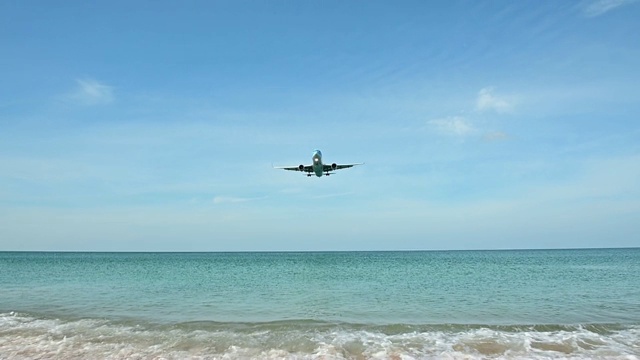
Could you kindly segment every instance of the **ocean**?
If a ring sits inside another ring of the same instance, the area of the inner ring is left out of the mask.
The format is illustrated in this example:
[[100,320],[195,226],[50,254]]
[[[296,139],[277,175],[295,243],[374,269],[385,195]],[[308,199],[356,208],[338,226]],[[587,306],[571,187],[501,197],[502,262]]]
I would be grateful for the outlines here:
[[618,249],[475,251],[204,253],[128,253],[0,252],[0,359],[495,359],[576,359],[581,358],[640,359],[640,249]]

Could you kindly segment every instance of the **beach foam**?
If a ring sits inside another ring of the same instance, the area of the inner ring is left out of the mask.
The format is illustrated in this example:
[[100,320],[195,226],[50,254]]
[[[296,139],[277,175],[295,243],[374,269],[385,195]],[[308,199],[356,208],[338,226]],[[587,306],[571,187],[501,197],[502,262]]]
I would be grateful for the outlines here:
[[590,358],[635,359],[640,358],[640,327],[634,326],[595,325],[587,326],[541,326],[503,327],[451,325],[431,325],[422,327],[380,326],[317,323],[306,321],[292,321],[273,323],[229,323],[139,324],[129,320],[117,322],[98,319],[75,319],[63,320],[16,313],[0,313],[0,359],[62,358],[69,359],[103,358],[108,359],[243,359],[249,358],[280,359],[420,359],[428,358],[463,359],[497,358],[502,359],[560,358],[567,359]]

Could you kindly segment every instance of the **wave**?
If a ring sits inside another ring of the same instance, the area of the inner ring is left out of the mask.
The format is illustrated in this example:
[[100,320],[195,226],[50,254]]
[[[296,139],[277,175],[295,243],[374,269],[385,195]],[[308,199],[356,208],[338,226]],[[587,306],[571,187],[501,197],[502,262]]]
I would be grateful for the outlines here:
[[640,358],[640,324],[514,325],[450,324],[409,325],[405,324],[375,325],[325,322],[310,320],[292,320],[258,323],[229,323],[205,321],[162,324],[144,322],[133,319],[108,320],[91,318],[63,319],[11,312],[0,314],[0,358],[22,359],[43,358],[85,359],[92,358],[127,359],[135,358],[192,359],[235,359],[258,358],[285,359],[359,359],[490,358],[605,358],[636,359]]

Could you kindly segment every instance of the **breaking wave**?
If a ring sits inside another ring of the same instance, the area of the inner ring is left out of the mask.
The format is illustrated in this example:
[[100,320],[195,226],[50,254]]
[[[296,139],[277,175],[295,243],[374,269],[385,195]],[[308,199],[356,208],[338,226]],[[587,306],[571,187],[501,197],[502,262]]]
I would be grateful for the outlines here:
[[572,325],[532,325],[508,326],[444,324],[440,325],[374,325],[320,322],[309,320],[299,320],[256,323],[222,323],[206,321],[165,324],[142,322],[133,319],[111,320],[87,318],[79,319],[62,319],[12,312],[0,314],[0,359],[43,359],[54,358],[77,359],[99,358],[108,359],[243,359],[251,358],[270,359],[424,359],[432,358],[467,359],[499,358],[503,359],[562,358],[567,359],[589,358],[638,359],[640,355],[640,326],[608,324]]

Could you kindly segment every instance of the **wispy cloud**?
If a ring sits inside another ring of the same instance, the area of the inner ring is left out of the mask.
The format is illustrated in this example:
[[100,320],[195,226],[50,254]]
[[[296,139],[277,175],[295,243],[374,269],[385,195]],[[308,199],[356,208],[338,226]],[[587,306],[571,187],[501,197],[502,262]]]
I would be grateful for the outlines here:
[[593,0],[584,3],[582,7],[582,11],[585,16],[590,17],[597,17],[617,8],[634,3],[638,0]]
[[479,111],[487,111],[492,110],[501,113],[511,111],[514,105],[504,97],[494,94],[494,88],[488,87],[480,90],[476,102],[476,109]]
[[216,204],[236,203],[240,203],[252,201],[257,200],[264,199],[265,197],[252,198],[248,197],[244,197],[222,196],[215,196],[213,199],[213,203]]
[[431,120],[427,122],[428,126],[434,129],[439,133],[446,135],[459,136],[466,136],[474,132],[475,130],[471,124],[463,117],[459,116],[451,116],[449,117]]
[[312,198],[316,199],[320,199],[331,198],[346,196],[351,195],[354,193],[352,192],[344,192],[340,193],[335,193],[327,194],[317,195]]
[[489,132],[484,135],[483,138],[485,141],[494,142],[506,140],[510,137],[506,133],[499,131],[492,131],[494,132]]
[[114,101],[113,87],[104,84],[92,79],[79,79],[75,81],[77,85],[75,90],[66,96],[66,99],[77,104],[85,106],[101,105],[108,104]]
[[470,111],[467,109],[463,112],[469,115],[467,116],[454,115],[427,121],[427,126],[432,130],[442,135],[459,137],[476,136],[482,136],[483,140],[492,142],[504,140],[508,138],[507,134],[501,131],[491,131],[478,127],[474,118],[485,112],[508,113],[512,111],[514,107],[514,100],[510,97],[495,94],[493,87],[485,87],[480,90],[475,101],[475,111]]

